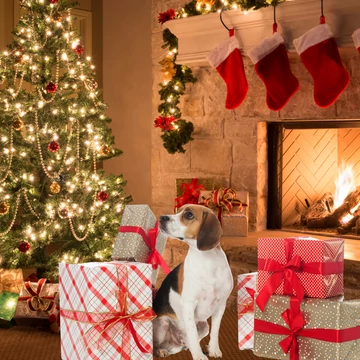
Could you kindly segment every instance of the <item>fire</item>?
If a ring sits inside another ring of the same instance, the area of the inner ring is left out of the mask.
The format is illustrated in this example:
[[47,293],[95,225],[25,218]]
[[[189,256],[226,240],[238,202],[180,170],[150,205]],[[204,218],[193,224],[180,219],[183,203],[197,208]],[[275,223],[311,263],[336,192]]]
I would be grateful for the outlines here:
[[355,190],[356,190],[355,180],[352,169],[353,165],[348,165],[342,164],[337,180],[335,182],[336,186],[336,190],[334,200],[334,209],[337,209],[344,201],[344,200],[349,193]]
[[[356,189],[355,178],[352,170],[353,166],[351,165],[346,165],[343,163],[341,168],[337,179],[335,182],[336,186],[336,190],[334,200],[334,209],[335,209],[342,205],[345,199],[348,194]],[[360,207],[360,203],[350,210],[350,213],[345,216],[341,219],[342,224],[346,224],[349,221],[354,217],[354,212]]]

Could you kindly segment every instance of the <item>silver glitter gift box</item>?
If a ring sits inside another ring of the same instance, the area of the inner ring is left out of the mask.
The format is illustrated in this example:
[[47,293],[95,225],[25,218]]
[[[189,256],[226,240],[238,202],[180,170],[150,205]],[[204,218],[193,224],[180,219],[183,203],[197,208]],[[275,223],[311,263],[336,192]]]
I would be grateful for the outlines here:
[[[302,329],[295,336],[297,340],[300,360],[359,360],[360,356],[360,300],[354,300],[341,302],[342,296],[326,299],[317,299],[307,298],[302,301],[301,305],[301,309],[305,323]],[[290,308],[290,296],[272,295],[263,313],[256,304],[255,307],[255,321],[254,354],[258,356],[274,359],[292,359],[289,353],[285,354],[279,343],[288,337],[288,335],[278,335],[272,333],[271,324],[279,325],[282,327],[289,329],[289,327],[282,316],[283,312]],[[311,331],[308,329],[323,329],[316,332],[330,340],[329,336],[333,337],[332,341],[328,341],[311,338]],[[336,342],[334,337],[349,337],[353,339],[342,342]],[[343,330],[336,335],[328,335],[327,330]],[[258,319],[267,323],[257,323]],[[309,330],[310,334],[306,334],[305,330]],[[343,333],[347,331],[347,335]]]
[[[131,232],[119,232],[116,239],[112,255],[112,260],[125,260],[145,263],[150,253],[150,249],[145,242],[139,233]],[[127,205],[125,208],[120,226],[134,226],[142,228],[147,235],[150,230],[156,226],[157,220],[155,216],[148,205]],[[159,231],[156,240],[156,249],[162,256],[166,245],[167,237]],[[158,275],[159,268],[153,270],[151,279],[154,286]]]

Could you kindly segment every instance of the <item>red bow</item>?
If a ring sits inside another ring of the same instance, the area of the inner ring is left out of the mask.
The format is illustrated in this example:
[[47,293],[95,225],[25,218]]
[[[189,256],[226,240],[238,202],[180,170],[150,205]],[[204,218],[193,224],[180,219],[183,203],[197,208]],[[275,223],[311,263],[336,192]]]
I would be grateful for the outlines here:
[[128,295],[127,286],[128,275],[126,267],[122,267],[118,272],[117,278],[119,291],[117,297],[119,309],[105,313],[89,313],[72,310],[61,309],[60,315],[65,318],[82,323],[93,324],[83,337],[87,340],[87,348],[89,349],[96,343],[103,342],[103,346],[109,342],[112,342],[115,335],[120,331],[117,325],[122,324],[122,344],[117,344],[116,348],[119,354],[130,354],[130,336],[131,335],[140,351],[144,353],[150,353],[151,349],[147,345],[145,349],[140,342],[138,335],[133,325],[132,321],[140,322],[151,321],[156,317],[155,312],[149,307],[144,308],[136,312],[129,314],[127,305],[128,301]]
[[27,301],[28,308],[32,311],[49,311],[53,308],[54,304],[54,296],[41,296],[41,293],[45,284],[47,280],[43,278],[38,281],[36,290],[33,289],[30,282],[25,282],[24,285],[26,289],[30,295],[28,296],[23,296],[19,297],[18,301]]
[[238,304],[238,313],[239,317],[248,313],[254,313],[254,302],[255,290],[247,287],[245,287],[246,290],[251,297],[251,300],[248,301],[240,304]]
[[175,198],[175,211],[176,213],[177,209],[181,207],[186,204],[198,204],[199,197],[200,193],[201,190],[205,190],[205,189],[202,185],[198,184],[198,180],[197,178],[193,178],[190,183],[185,183],[181,184],[180,189],[184,191],[183,192],[179,197]]
[[267,334],[282,335],[288,336],[278,343],[286,355],[290,352],[290,360],[300,360],[299,349],[297,338],[299,336],[323,341],[339,343],[351,341],[354,341],[360,338],[360,326],[340,330],[328,329],[323,329],[319,328],[315,329],[303,329],[306,323],[302,312],[300,312],[300,302],[295,298],[291,298],[290,303],[290,309],[283,312],[281,316],[289,327],[289,328],[280,325],[257,319],[254,322],[254,331]]
[[159,231],[158,227],[158,223],[156,222],[155,228],[151,228],[148,232],[148,235],[141,227],[135,226],[120,226],[119,232],[129,232],[138,233],[143,239],[146,244],[150,249],[150,252],[146,261],[147,264],[152,264],[153,269],[157,269],[159,265],[163,268],[164,272],[168,275],[171,271],[163,258],[156,248],[156,239]]

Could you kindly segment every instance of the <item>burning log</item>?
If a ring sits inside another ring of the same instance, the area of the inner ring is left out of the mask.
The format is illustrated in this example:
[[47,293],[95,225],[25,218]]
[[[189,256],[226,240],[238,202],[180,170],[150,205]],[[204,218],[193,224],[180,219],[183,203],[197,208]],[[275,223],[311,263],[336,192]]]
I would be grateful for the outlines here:
[[351,210],[355,208],[360,202],[360,186],[358,186],[355,191],[351,192],[345,199],[342,205],[341,205],[330,214],[323,217],[316,217],[308,218],[307,222],[307,226],[309,229],[322,228],[337,228],[341,226],[341,221],[344,216],[350,214]]
[[317,200],[307,209],[301,214],[301,225],[307,225],[308,219],[311,218],[322,218],[330,214],[334,202],[334,198],[330,192],[326,192],[321,198]]
[[356,215],[345,224],[342,225],[337,228],[337,232],[340,234],[346,234],[352,231],[354,227],[356,228],[357,223],[360,218],[360,216],[358,215]]

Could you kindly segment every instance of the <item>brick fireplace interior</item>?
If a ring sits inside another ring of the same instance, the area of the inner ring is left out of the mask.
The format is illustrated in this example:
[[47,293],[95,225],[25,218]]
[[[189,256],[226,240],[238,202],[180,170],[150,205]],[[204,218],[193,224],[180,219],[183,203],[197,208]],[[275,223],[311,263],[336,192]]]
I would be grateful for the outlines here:
[[[354,186],[360,186],[360,120],[340,120],[335,121],[290,121],[279,123],[268,123],[268,136],[269,150],[268,154],[269,166],[268,229],[286,229],[304,231],[305,227],[301,226],[300,221],[301,214],[325,194],[330,192],[334,196],[336,191],[336,182],[340,173],[347,166],[351,167]],[[329,203],[329,207],[332,211],[335,207]],[[315,231],[327,231],[319,229]]]

